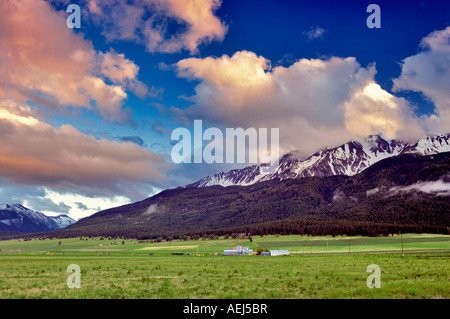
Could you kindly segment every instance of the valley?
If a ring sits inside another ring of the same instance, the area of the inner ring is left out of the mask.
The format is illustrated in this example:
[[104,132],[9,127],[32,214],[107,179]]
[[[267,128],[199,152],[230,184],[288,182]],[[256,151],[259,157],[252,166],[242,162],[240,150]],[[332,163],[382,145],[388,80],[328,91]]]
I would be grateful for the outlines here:
[[[430,234],[403,234],[405,256],[401,255],[400,236],[369,238],[365,237],[325,236],[320,237],[302,236],[254,236],[252,241],[222,237],[214,240],[206,239],[152,243],[143,241],[115,239],[85,238],[55,239],[20,241],[0,241],[0,298],[40,298],[89,299],[93,298],[162,299],[207,299],[216,298],[235,299],[268,299],[363,298],[448,298],[450,236]],[[274,249],[290,249],[291,256],[217,256],[225,249],[239,244],[249,246],[256,251],[258,247]],[[371,289],[366,286],[367,268],[371,263],[381,267],[381,289]],[[69,273],[65,269],[71,264],[79,265],[81,272],[81,284],[79,289],[69,289],[66,284]],[[347,255],[349,239],[351,244],[351,254]],[[183,252],[183,255],[172,255],[172,252]],[[20,252],[9,252],[19,248]]]

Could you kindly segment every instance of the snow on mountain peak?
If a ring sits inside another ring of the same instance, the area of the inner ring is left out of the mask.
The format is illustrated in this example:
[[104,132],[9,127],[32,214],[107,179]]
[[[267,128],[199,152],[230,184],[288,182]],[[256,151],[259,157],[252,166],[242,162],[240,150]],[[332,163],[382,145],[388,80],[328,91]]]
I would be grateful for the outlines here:
[[281,180],[290,178],[316,176],[346,175],[351,176],[359,173],[380,160],[406,153],[415,153],[423,155],[427,155],[450,151],[450,134],[436,135],[427,135],[414,144],[395,139],[390,139],[374,134],[363,139],[353,140],[342,145],[323,149],[308,157],[304,156],[298,151],[294,151],[281,156],[278,167],[270,169],[262,165],[254,165],[241,169],[237,169],[208,176],[186,187],[202,187],[216,185],[228,186],[233,185],[249,185],[257,182],[277,179]]
[[411,145],[403,152],[405,153],[413,153],[423,155],[431,155],[443,152],[450,152],[450,133],[448,134],[429,134],[421,138],[418,142]]
[[0,230],[25,231],[25,232],[32,231],[45,231],[59,229],[63,228],[75,222],[75,220],[65,214],[63,214],[56,216],[48,216],[42,213],[30,209],[20,204],[0,204]]

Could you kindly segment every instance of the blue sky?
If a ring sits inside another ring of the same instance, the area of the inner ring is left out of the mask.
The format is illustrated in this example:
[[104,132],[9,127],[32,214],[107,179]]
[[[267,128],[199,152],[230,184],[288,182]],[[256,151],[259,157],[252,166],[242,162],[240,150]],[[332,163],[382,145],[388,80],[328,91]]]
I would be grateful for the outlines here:
[[[377,1],[381,8],[382,29],[368,29],[365,22],[369,15],[366,11],[367,6],[374,1],[286,1],[230,1],[223,2],[215,14],[229,27],[224,40],[201,45],[195,57],[230,55],[238,51],[247,50],[263,56],[271,61],[273,65],[289,65],[301,58],[314,59],[334,56],[343,57],[355,57],[363,67],[375,62],[377,71],[375,78],[382,88],[388,91],[392,89],[392,80],[401,73],[401,60],[416,53],[421,39],[434,30],[441,30],[450,24],[450,15],[444,1],[410,1],[406,4],[401,1]],[[155,149],[162,150],[159,143],[169,147],[168,140],[152,130],[153,126],[166,127],[169,131],[178,125],[168,116],[160,113],[153,103],[157,103],[166,108],[173,106],[179,108],[186,108],[190,103],[179,97],[194,95],[195,81],[188,81],[177,77],[171,66],[181,60],[193,56],[185,50],[172,54],[147,52],[144,46],[130,41],[109,41],[102,35],[99,27],[86,23],[79,32],[83,32],[86,38],[92,41],[96,49],[108,51],[111,47],[124,54],[139,66],[139,76],[140,80],[162,91],[161,98],[141,99],[131,96],[126,103],[132,110],[131,118],[137,126],[107,124],[94,114],[83,114],[83,118],[78,119],[76,126],[82,130],[105,131],[118,136],[140,136],[148,146],[154,145]],[[415,111],[419,114],[428,114],[433,112],[434,106],[423,94],[409,91],[395,93],[408,99],[418,107]],[[307,33],[315,28],[320,28],[324,30],[323,36],[309,41]],[[64,117],[55,123],[62,124],[69,120],[74,124],[73,120]],[[159,66],[162,62],[170,70],[162,70]]]
[[[298,149],[310,154],[319,148],[345,142],[351,138],[379,133],[391,138],[414,139],[427,132],[446,133],[450,122],[447,87],[450,83],[450,4],[444,1],[334,1],[204,0],[204,6],[185,6],[191,1],[163,0],[128,1],[67,0],[35,1],[25,0],[21,7],[4,9],[0,35],[0,70],[5,75],[0,80],[0,114],[4,128],[17,133],[3,139],[12,146],[3,155],[4,169],[0,171],[0,202],[17,201],[47,213],[67,212],[78,218],[108,207],[141,199],[165,188],[182,186],[209,174],[233,168],[239,165],[173,164],[170,157],[172,130],[178,127],[192,128],[194,119],[202,119],[207,127],[280,127],[281,152]],[[70,15],[64,11],[70,3],[80,4],[82,25],[80,29],[67,29],[65,19]],[[372,3],[379,4],[381,11],[381,28],[368,29],[366,7]],[[35,143],[28,133],[42,138],[44,151],[18,149],[12,145]],[[53,158],[47,156],[52,152],[52,138],[58,149]],[[36,44],[20,46],[30,40],[36,39]],[[7,19],[6,14],[24,19]]]

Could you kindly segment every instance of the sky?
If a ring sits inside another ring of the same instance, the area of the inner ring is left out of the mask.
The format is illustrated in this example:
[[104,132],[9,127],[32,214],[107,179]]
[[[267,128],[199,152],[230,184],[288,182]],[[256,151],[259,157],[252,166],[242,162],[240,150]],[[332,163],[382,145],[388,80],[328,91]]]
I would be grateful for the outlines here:
[[[0,203],[21,204],[49,215],[65,213],[76,219],[88,216],[100,210],[144,199],[165,189],[188,185],[207,175],[247,165],[241,164],[173,163],[171,152],[176,141],[170,139],[175,128],[186,128],[192,132],[195,120],[202,120],[204,128],[279,128],[279,155],[296,149],[307,156],[322,148],[337,145],[372,134],[413,141],[428,133],[448,133],[450,125],[450,5],[447,1],[379,1],[159,0],[0,0]],[[72,12],[65,12],[71,3],[80,7],[81,28],[68,28],[67,21]],[[367,20],[374,12],[366,8],[373,3],[379,6],[379,28],[369,28]]]

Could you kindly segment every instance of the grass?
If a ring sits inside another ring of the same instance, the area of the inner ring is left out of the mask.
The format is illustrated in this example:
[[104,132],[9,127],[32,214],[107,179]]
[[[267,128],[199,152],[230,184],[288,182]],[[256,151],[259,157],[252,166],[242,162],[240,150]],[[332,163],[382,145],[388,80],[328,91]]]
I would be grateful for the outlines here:
[[[230,239],[164,242],[160,243],[140,243],[135,240],[110,240],[90,239],[86,241],[78,238],[56,240],[0,241],[0,298],[181,298],[185,299],[234,298],[395,298],[448,298],[450,279],[450,236],[408,234],[403,236],[405,256],[401,255],[397,236],[391,237],[369,238],[277,236],[253,237],[253,241]],[[296,255],[275,257],[253,256],[214,256],[214,254],[239,244],[247,245],[254,249],[259,247],[288,248],[292,251],[299,251],[303,248],[313,249],[313,253],[307,252]],[[81,289],[68,289],[66,282],[69,275],[66,271],[69,264],[79,264],[81,271]],[[366,285],[369,264],[378,264],[381,269],[381,288],[368,289]],[[192,255],[172,256],[171,252],[184,252]],[[348,255],[348,240],[355,251]],[[381,249],[384,253],[372,253]]]

